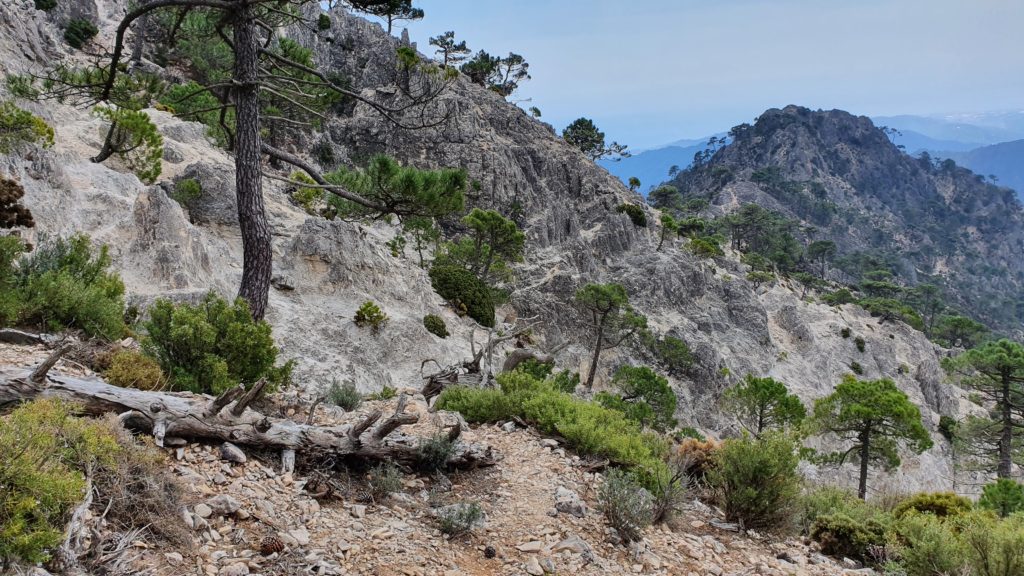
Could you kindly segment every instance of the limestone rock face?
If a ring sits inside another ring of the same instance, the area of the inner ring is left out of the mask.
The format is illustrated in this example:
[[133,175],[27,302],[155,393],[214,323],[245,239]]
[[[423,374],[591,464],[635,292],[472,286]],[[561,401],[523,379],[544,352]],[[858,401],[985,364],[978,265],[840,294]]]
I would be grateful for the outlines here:
[[[716,435],[736,433],[735,425],[716,407],[721,392],[748,373],[773,376],[786,382],[807,404],[831,391],[854,360],[864,367],[866,378],[890,377],[921,406],[927,426],[935,432],[940,412],[957,416],[969,409],[962,392],[943,383],[937,352],[922,335],[901,324],[880,324],[860,309],[805,302],[785,285],[754,287],[735,253],[716,262],[695,257],[673,240],[657,253],[656,215],[648,210],[649,228],[638,228],[614,209],[622,203],[642,204],[642,199],[555,135],[553,130],[495,94],[459,78],[433,107],[431,114],[449,114],[449,121],[439,127],[412,131],[393,126],[365,104],[350,105],[326,125],[323,139],[343,166],[383,151],[420,168],[462,167],[480,184],[471,194],[473,204],[513,215],[528,235],[526,261],[518,265],[511,300],[497,318],[541,317],[540,346],[549,350],[566,343],[556,356],[559,368],[585,372],[590,348],[589,320],[572,305],[574,291],[588,282],[618,282],[625,286],[635,307],[649,317],[653,331],[685,339],[697,360],[684,377],[670,379],[680,399],[678,419]],[[100,166],[87,160],[101,144],[102,125],[87,112],[51,103],[31,106],[57,128],[57,146],[20,157],[0,157],[0,173],[19,179],[38,226],[32,234],[65,235],[83,231],[108,246],[127,287],[130,302],[146,305],[158,296],[194,300],[210,289],[229,297],[236,293],[241,273],[241,244],[234,212],[233,159],[210,142],[201,127],[149,109],[169,148],[160,184],[146,187],[114,160]],[[386,223],[349,223],[310,216],[291,202],[282,186],[268,179],[265,194],[274,245],[274,275],[268,317],[284,357],[299,360],[295,375],[300,392],[311,394],[337,380],[352,380],[361,391],[422,386],[421,367],[429,359],[444,367],[470,358],[469,339],[484,340],[487,331],[456,315],[430,287],[429,278],[412,256],[397,259],[385,245],[396,230]],[[367,98],[393,95],[395,40],[377,25],[335,10],[330,30],[317,36],[298,30],[293,35],[313,48],[322,66],[331,66]],[[946,488],[951,475],[947,444],[935,433],[936,447],[920,457],[907,458],[899,475],[871,482],[904,490]],[[40,19],[27,1],[0,6],[0,21],[37,22],[24,33],[41,40],[56,33],[53,24]],[[614,368],[626,363],[658,365],[651,352],[624,347],[604,353],[596,388],[605,387]],[[391,317],[377,335],[353,324],[355,310],[371,299]],[[1,66],[29,66],[38,56],[13,49],[20,39],[5,26],[0,34]],[[195,178],[203,187],[202,197],[185,209],[167,195],[180,178]],[[453,335],[441,340],[422,327],[424,314],[441,315]],[[845,326],[867,343],[863,354],[839,332]],[[115,12],[109,2],[96,2],[101,17]]]

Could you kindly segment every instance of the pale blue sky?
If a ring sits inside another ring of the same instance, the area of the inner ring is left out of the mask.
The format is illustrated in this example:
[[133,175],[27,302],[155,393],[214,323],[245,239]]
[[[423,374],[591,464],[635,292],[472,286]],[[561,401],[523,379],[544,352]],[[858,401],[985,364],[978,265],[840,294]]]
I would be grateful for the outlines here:
[[515,96],[541,108],[544,119],[559,128],[579,116],[589,116],[612,138],[639,150],[683,138],[704,136],[752,119],[766,108],[794,103],[816,108],[839,108],[866,115],[919,114],[1024,109],[1024,0],[418,0],[427,18],[407,25],[421,52],[430,53],[429,37],[451,29],[472,48],[503,54],[511,50],[526,56],[533,77]]

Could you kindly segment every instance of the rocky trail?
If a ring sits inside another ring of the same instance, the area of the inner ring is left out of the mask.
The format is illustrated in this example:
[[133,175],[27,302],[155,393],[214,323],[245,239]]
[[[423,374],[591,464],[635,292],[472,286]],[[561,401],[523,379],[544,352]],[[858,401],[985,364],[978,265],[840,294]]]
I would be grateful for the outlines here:
[[[140,539],[134,542],[138,574],[219,576],[307,574],[357,574],[381,576],[525,574],[664,574],[690,576],[850,576],[872,572],[839,565],[796,539],[773,543],[772,538],[723,530],[718,512],[693,499],[669,522],[648,530],[642,543],[619,544],[597,507],[596,496],[600,476],[589,462],[559,446],[558,440],[542,437],[513,423],[477,427],[463,433],[462,439],[491,447],[500,457],[496,466],[453,473],[447,477],[405,471],[402,490],[377,503],[371,499],[359,467],[330,472],[323,464],[308,463],[295,474],[280,474],[277,454],[246,453],[213,445],[193,444],[167,449],[167,464],[185,487],[183,522],[192,529],[194,547],[174,549]],[[475,501],[484,511],[482,523],[465,535],[448,537],[437,528],[439,511]],[[0,365],[31,366],[44,360],[49,352],[42,346],[0,345]],[[278,403],[282,414],[302,421],[308,416],[288,392]],[[365,401],[356,411],[393,410],[397,400]],[[320,407],[314,421],[328,425],[342,412],[337,407]],[[88,371],[72,360],[61,360],[55,369],[68,374],[88,375]],[[444,423],[428,417],[414,425],[441,429]],[[334,489],[324,497],[317,479],[328,478]]]

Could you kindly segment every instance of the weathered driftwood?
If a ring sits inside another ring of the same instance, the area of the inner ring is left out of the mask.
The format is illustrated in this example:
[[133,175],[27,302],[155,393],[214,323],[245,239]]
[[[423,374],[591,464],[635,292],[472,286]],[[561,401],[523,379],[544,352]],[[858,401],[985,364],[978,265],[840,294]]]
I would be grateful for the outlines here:
[[[260,394],[264,383],[258,383],[247,391],[240,386],[227,391],[216,398],[188,393],[153,392],[113,386],[98,378],[82,378],[54,373],[52,369],[59,351],[35,370],[0,366],[0,412],[12,405],[36,398],[57,398],[77,403],[88,414],[97,415],[109,413],[119,414],[122,422],[151,433],[159,446],[181,445],[182,440],[229,441],[237,445],[281,450],[283,467],[288,470],[294,467],[295,453],[394,461],[413,465],[417,459],[420,436],[403,434],[397,429],[418,421],[418,414],[405,414],[406,399],[401,398],[396,412],[385,419],[380,411],[354,418],[353,422],[332,426],[318,426],[269,417],[248,407]],[[458,441],[448,465],[463,468],[492,465],[497,460],[491,449]],[[457,438],[461,428],[450,431]]]

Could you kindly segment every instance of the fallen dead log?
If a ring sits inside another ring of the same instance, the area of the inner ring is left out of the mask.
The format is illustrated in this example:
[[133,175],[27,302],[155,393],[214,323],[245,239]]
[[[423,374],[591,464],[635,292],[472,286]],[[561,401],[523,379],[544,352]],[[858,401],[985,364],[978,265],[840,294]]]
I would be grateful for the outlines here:
[[[395,412],[386,418],[380,410],[364,415],[353,415],[353,421],[333,426],[320,426],[267,416],[250,408],[249,404],[259,396],[262,386],[259,382],[247,391],[240,385],[214,398],[204,395],[145,391],[114,386],[96,377],[81,378],[55,373],[52,369],[61,351],[59,350],[35,369],[0,367],[0,413],[15,404],[38,398],[57,398],[76,403],[89,415],[119,414],[122,422],[152,434],[158,446],[180,445],[183,440],[228,441],[236,445],[281,450],[283,470],[292,471],[296,453],[399,462],[413,466],[417,462],[421,436],[401,433],[401,427],[419,422],[419,414],[405,414],[406,398],[402,397]],[[468,468],[493,465],[497,458],[490,448],[460,441],[447,461],[450,467]],[[448,434],[457,439],[462,428],[457,425]]]

